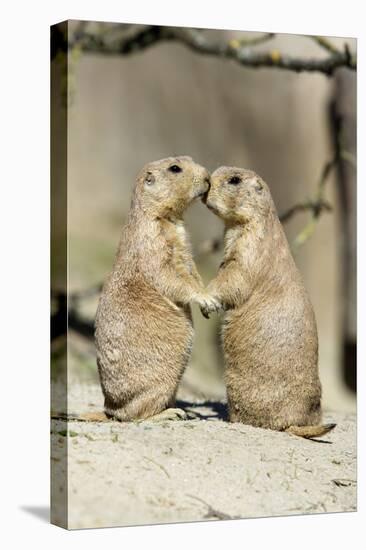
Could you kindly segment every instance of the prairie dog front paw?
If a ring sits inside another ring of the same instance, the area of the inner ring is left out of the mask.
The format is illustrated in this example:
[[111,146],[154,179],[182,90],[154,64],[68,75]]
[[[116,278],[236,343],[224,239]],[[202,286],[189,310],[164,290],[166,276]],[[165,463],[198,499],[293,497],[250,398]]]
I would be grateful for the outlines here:
[[195,296],[194,302],[198,304],[204,317],[209,318],[209,314],[214,312],[218,312],[222,308],[221,304],[217,298],[206,293]]

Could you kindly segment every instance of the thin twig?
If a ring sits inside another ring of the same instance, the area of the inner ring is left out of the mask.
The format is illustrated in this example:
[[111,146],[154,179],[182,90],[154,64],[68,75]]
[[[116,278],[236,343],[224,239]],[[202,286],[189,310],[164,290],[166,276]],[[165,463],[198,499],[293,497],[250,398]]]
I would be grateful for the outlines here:
[[154,460],[146,456],[143,456],[144,459],[152,463],[156,466],[160,468],[165,474],[169,479],[170,477],[170,475],[164,466],[158,463]]
[[259,36],[248,38],[233,39],[229,41],[229,46],[232,48],[237,49],[241,47],[246,47],[260,44],[268,41],[272,39],[276,36],[275,33],[266,33]]
[[328,52],[336,55],[341,54],[341,51],[331,42],[327,38],[320,36],[313,36],[313,35],[309,37],[314,41],[320,46]]
[[357,482],[355,480],[349,479],[333,479],[331,480],[336,486],[340,487],[344,487],[353,486],[357,485]]
[[241,519],[240,516],[233,516],[215,509],[209,504],[201,498],[194,495],[188,494],[187,495],[187,496],[196,500],[200,502],[206,506],[207,508],[207,512],[204,517],[207,518],[215,518],[220,520],[224,520]]
[[[336,153],[334,157],[329,161],[325,165],[318,183],[314,203],[319,205],[325,201],[323,197],[326,183],[332,171],[336,166],[338,162],[338,154]],[[313,209],[312,213],[312,217],[303,229],[297,236],[294,241],[293,245],[295,249],[297,248],[306,242],[314,232],[318,219],[321,213],[321,208],[317,208]]]

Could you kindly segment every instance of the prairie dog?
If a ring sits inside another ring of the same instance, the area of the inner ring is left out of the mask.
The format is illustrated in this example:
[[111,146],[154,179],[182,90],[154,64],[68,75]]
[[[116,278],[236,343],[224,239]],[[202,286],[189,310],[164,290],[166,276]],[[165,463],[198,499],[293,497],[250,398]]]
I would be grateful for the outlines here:
[[326,433],[336,425],[319,426],[321,419],[321,387],[318,371],[318,340],[316,322],[312,306],[301,277],[293,259],[268,187],[264,181],[252,171],[233,167],[220,167],[211,176],[211,187],[205,199],[207,206],[225,222],[225,247],[224,258],[216,278],[208,286],[207,291],[221,303],[226,312],[222,329],[222,337],[226,366],[225,377],[227,388],[229,416],[231,422],[240,422],[260,427],[289,432],[304,437],[316,437]]
[[209,175],[206,169],[194,162],[189,156],[162,159],[146,165],[138,174],[127,223],[123,230],[113,269],[104,286],[98,307],[95,324],[95,339],[99,374],[105,401],[105,412],[107,416],[122,421],[128,421],[148,418],[160,414],[160,418],[181,418],[185,413],[178,409],[166,409],[173,406],[177,387],[190,356],[193,338],[193,331],[190,304],[195,302],[206,310],[213,311],[218,308],[217,301],[206,294],[200,277],[195,267],[183,221],[183,213],[190,204],[205,193],[209,186]]

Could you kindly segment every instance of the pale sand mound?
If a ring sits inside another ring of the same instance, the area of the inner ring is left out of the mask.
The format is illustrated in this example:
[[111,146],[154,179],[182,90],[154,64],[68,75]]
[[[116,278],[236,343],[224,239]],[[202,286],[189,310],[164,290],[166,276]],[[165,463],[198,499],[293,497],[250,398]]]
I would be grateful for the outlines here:
[[[193,418],[187,421],[156,423],[92,423],[70,422],[68,428],[69,459],[68,472],[69,499],[68,528],[79,528],[238,518],[309,513],[356,511],[356,416],[336,413],[324,414],[324,422],[337,422],[337,427],[323,439],[329,443],[304,440],[291,435],[224,422],[225,406],[218,402],[199,405],[185,395],[183,405]],[[70,396],[71,412],[100,409],[102,402],[98,385],[73,385]],[[66,441],[64,421],[53,421],[54,450],[52,459],[57,469],[63,470],[62,453]],[[56,499],[62,499],[63,491],[56,482],[55,487]]]

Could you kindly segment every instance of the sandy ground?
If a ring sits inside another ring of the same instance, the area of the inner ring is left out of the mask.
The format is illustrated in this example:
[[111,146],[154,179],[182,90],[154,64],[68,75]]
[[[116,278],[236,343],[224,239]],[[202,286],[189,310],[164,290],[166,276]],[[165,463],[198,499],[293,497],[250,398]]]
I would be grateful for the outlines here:
[[[55,473],[54,502],[61,501],[65,494],[62,487],[66,466],[63,455],[68,444],[68,528],[82,528],[229,519],[310,513],[356,511],[356,416],[337,413],[325,413],[324,420],[338,423],[336,429],[325,437],[323,442],[306,440],[291,435],[225,422],[225,405],[217,401],[210,402],[191,396],[183,387],[180,393],[180,404],[189,414],[190,420],[158,423],[88,423],[76,422],[52,421],[52,459]],[[69,410],[76,413],[87,410],[101,410],[102,398],[98,384],[71,384],[69,399]],[[63,522],[55,513],[54,520]]]

